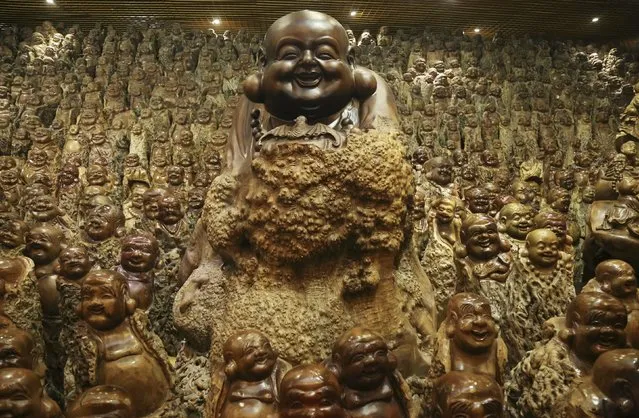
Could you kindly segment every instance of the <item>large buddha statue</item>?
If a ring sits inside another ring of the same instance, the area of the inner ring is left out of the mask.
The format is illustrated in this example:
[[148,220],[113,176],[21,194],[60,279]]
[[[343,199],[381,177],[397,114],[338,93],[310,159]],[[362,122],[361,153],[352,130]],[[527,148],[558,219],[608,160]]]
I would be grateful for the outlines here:
[[314,11],[300,11],[279,18],[268,30],[263,45],[261,71],[247,80],[230,129],[227,169],[212,182],[203,212],[181,265],[180,278],[188,278],[176,296],[174,307],[175,322],[193,347],[205,350],[210,346],[212,358],[221,358],[223,342],[238,329],[258,328],[271,337],[271,342],[284,360],[294,363],[320,361],[330,349],[334,337],[359,324],[384,338],[397,356],[400,371],[408,378],[424,370],[423,352],[419,350],[435,332],[432,289],[411,246],[408,232],[413,226],[407,211],[413,195],[412,170],[400,141],[394,100],[384,80],[374,73],[355,65],[345,29],[332,17]]

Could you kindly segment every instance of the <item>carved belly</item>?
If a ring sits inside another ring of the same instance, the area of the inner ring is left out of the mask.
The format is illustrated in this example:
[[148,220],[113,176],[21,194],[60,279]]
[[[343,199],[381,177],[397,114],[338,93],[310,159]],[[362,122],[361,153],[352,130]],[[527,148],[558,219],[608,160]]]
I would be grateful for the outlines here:
[[146,354],[125,356],[117,360],[111,361],[105,364],[104,382],[99,382],[102,384],[110,384],[120,386],[126,390],[131,396],[135,407],[137,416],[144,416],[149,414],[156,410],[163,404],[167,397],[169,390],[169,386],[160,366],[156,361]]
[[350,411],[350,418],[407,418],[402,412],[399,406],[395,401],[387,402],[377,401],[379,402],[372,402],[360,408],[351,410]]
[[277,410],[274,404],[268,404],[256,399],[245,399],[239,401],[231,402],[227,402],[224,407],[220,416],[220,418],[277,418]]

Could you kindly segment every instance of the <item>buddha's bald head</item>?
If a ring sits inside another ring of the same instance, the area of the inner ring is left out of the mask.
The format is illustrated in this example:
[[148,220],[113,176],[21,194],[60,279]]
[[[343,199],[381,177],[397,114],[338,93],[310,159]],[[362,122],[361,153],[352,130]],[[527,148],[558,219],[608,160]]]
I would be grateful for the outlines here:
[[324,13],[308,10],[304,10],[290,13],[276,20],[269,28],[265,36],[264,44],[267,62],[274,59],[277,51],[276,48],[282,37],[292,35],[296,37],[305,37],[312,36],[313,38],[330,37],[336,41],[342,59],[346,59],[349,45],[348,36],[343,26],[334,18]]
[[274,22],[268,30],[264,42],[264,50],[263,71],[248,78],[243,85],[244,92],[249,99],[258,103],[264,103],[266,110],[272,115],[283,120],[291,121],[300,116],[306,117],[311,123],[320,122],[326,123],[332,122],[353,99],[364,100],[370,97],[377,89],[376,77],[369,71],[355,68],[346,31],[336,19],[323,13],[305,10],[288,14]]

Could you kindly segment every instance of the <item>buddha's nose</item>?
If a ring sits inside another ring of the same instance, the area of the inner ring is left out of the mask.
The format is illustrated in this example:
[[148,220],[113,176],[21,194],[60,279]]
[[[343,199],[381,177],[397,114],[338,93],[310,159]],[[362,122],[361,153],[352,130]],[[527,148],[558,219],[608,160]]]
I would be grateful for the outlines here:
[[313,58],[313,53],[309,50],[305,50],[303,53],[301,63],[303,65],[310,66],[314,66],[315,62]]

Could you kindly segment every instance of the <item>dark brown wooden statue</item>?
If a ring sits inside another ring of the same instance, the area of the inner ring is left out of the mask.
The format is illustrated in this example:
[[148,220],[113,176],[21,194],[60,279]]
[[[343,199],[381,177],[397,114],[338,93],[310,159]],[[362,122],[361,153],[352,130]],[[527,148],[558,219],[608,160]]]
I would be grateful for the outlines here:
[[122,243],[120,257],[120,265],[116,267],[116,271],[123,275],[128,283],[130,295],[137,303],[137,308],[144,310],[149,309],[153,301],[154,269],[157,265],[160,251],[157,239],[149,233],[141,232],[128,235],[122,239]]
[[64,245],[65,241],[63,232],[57,227],[49,224],[37,224],[28,231],[25,237],[25,243],[24,254],[33,260],[36,266],[35,273],[37,278],[41,279],[48,275],[54,274],[57,263],[57,259]]
[[82,319],[88,327],[88,336],[91,342],[87,348],[93,347],[95,358],[75,359],[76,363],[83,361],[90,364],[76,364],[76,367],[89,367],[88,382],[82,382],[83,376],[76,376],[79,386],[104,384],[120,386],[130,394],[137,417],[145,416],[162,408],[170,394],[172,382],[171,371],[166,355],[156,336],[150,334],[143,324],[145,317],[144,313],[136,308],[136,301],[130,297],[127,281],[121,274],[108,270],[97,270],[90,273],[82,282],[81,295],[81,302],[78,308]]
[[635,348],[639,348],[639,294],[635,272],[631,265],[621,260],[607,260],[598,264],[595,270],[595,278],[591,279],[582,290],[587,291],[600,291],[608,294],[620,300],[626,307],[628,314],[628,324],[626,330],[629,345]]
[[10,326],[0,330],[0,369],[9,368],[15,368],[34,369],[34,366],[38,363],[34,357],[35,344],[33,338],[29,333],[14,326]]
[[440,370],[445,373],[452,371],[459,371],[475,373],[488,374],[499,382],[503,382],[505,377],[505,368],[507,356],[507,349],[504,343],[498,335],[499,329],[492,315],[490,304],[488,298],[472,293],[458,293],[449,300],[447,315],[440,328],[434,360],[439,365],[432,370]]
[[439,418],[505,418],[504,397],[502,389],[496,381],[488,375],[456,371],[452,371],[441,377],[435,382],[433,402],[434,406],[434,417]]
[[462,224],[460,236],[461,242],[456,251],[455,261],[457,266],[458,276],[458,291],[464,291],[482,294],[490,300],[494,316],[499,319],[505,314],[506,283],[512,271],[513,265],[510,250],[510,245],[501,238],[498,232],[497,224],[493,218],[485,214],[472,214],[467,216]]
[[67,418],[101,418],[105,417],[124,418],[136,418],[133,401],[128,393],[120,387],[107,385],[100,385],[88,389],[84,392],[67,408],[66,415]]
[[116,204],[103,204],[96,207],[89,212],[85,224],[83,233],[81,237],[85,246],[90,250],[90,255],[97,268],[110,268],[118,264],[120,249],[120,243],[119,238],[124,232],[124,218],[120,209]]
[[279,402],[279,385],[285,373],[291,368],[289,364],[280,359],[272,348],[268,339],[260,331],[246,330],[229,337],[224,346],[224,359],[223,370],[218,371],[215,377],[222,381],[222,389],[214,402],[215,408],[213,418],[278,418],[277,414]]
[[14,418],[62,418],[63,416],[57,404],[47,397],[42,387],[39,376],[31,370],[20,368],[5,368],[0,370],[0,414]]
[[352,418],[383,418],[409,418],[410,398],[408,387],[396,369],[397,361],[395,357],[390,351],[385,341],[378,335],[368,330],[361,328],[354,328],[341,336],[335,343],[329,365],[336,373],[342,386],[342,404]]
[[578,295],[568,307],[564,327],[557,335],[545,343],[528,352],[521,362],[516,365],[511,372],[511,376],[505,387],[508,400],[510,416],[515,418],[552,416],[552,411],[567,394],[574,382],[581,377],[589,375],[594,363],[600,355],[608,351],[625,347],[627,343],[625,329],[627,322],[626,308],[622,303],[610,295],[599,292],[583,292]]
[[280,397],[281,401],[280,412],[280,418],[345,418],[350,417],[341,405],[341,386],[336,376],[323,365],[296,366],[284,376],[280,385]]

